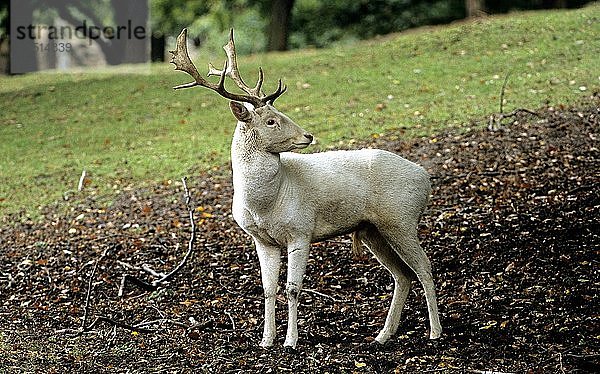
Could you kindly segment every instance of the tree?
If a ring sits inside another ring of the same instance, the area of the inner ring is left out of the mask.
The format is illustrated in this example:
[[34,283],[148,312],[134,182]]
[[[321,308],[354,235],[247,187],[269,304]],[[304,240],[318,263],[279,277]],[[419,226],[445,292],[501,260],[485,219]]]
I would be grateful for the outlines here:
[[8,10],[9,4],[9,0],[0,0],[0,39],[1,41],[3,37],[4,38],[7,33],[9,17]]
[[9,73],[9,56],[7,51],[8,49],[8,30],[10,26],[9,23],[8,10],[9,0],[0,0],[0,74],[5,74]]
[[151,0],[151,24],[154,36],[176,36],[185,27],[189,27],[198,18],[208,13],[213,6],[222,0]]
[[465,0],[465,5],[467,16],[469,18],[478,16],[483,12],[484,4],[484,0]]
[[291,14],[294,3],[294,0],[273,0],[271,8],[270,19],[268,29],[268,38],[267,49],[270,51],[280,51],[287,50],[288,44],[290,21]]

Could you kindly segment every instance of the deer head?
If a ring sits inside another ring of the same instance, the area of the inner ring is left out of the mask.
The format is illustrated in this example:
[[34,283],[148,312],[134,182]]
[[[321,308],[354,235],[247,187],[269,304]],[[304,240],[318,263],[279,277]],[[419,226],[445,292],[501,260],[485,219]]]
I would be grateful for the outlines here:
[[[246,134],[246,138],[253,140],[252,148],[274,153],[278,153],[306,147],[312,142],[313,137],[297,125],[288,117],[273,107],[274,101],[285,92],[286,88],[280,79],[276,91],[268,95],[264,94],[262,87],[264,76],[263,69],[259,68],[258,80],[254,87],[249,87],[242,78],[239,72],[235,48],[233,28],[231,29],[229,42],[223,47],[228,57],[221,71],[209,64],[208,76],[219,76],[219,82],[215,84],[202,77],[190,59],[187,49],[187,29],[183,29],[177,39],[176,51],[170,51],[172,55],[171,63],[175,64],[175,69],[188,73],[195,81],[174,87],[174,89],[188,88],[198,86],[207,88],[230,100],[230,109],[238,121],[238,127],[242,133]],[[231,93],[225,89],[225,77],[231,78],[243,94]]]
[[243,104],[233,101],[229,103],[231,111],[238,120],[238,128],[244,139],[251,140],[251,144],[245,140],[244,143],[250,145],[253,150],[262,150],[271,153],[279,153],[304,148],[311,144],[313,140],[313,136],[294,123],[291,119],[270,105],[266,105],[255,109],[249,108]]

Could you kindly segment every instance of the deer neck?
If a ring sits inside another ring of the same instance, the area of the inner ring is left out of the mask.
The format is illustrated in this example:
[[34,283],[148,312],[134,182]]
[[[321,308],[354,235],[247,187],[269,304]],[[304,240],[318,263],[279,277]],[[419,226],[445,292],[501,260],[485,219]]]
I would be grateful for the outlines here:
[[247,131],[238,126],[234,135],[232,146],[232,161],[234,192],[241,200],[246,208],[256,212],[261,211],[270,210],[276,202],[283,182],[283,171],[281,167],[280,155],[271,153],[260,149],[257,140],[251,129]]

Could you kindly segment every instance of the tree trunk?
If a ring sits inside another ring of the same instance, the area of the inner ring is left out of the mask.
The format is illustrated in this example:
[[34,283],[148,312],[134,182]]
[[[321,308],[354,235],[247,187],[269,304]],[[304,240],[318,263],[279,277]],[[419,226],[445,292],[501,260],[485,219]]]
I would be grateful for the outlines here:
[[157,35],[151,35],[151,62],[164,62],[165,60],[166,37],[163,35],[155,36]]
[[547,9],[556,8],[566,8],[567,6],[567,1],[565,0],[544,0],[543,3],[543,7]]
[[483,11],[483,4],[484,0],[465,0],[465,4],[467,16],[468,18],[480,16]]
[[289,27],[291,12],[295,0],[273,0],[272,4],[268,34],[268,42],[267,49],[270,51],[282,51],[287,49],[287,45],[289,32]]

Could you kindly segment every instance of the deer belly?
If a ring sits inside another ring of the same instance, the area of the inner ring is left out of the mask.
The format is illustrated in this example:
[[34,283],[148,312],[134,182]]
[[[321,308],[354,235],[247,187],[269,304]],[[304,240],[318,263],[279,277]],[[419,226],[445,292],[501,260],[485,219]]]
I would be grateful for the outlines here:
[[352,207],[345,207],[348,209],[343,209],[345,205],[341,205],[336,208],[332,207],[329,209],[321,210],[315,220],[315,224],[311,242],[317,242],[337,236],[347,234],[355,231],[365,220],[363,216],[363,211],[356,206]]

